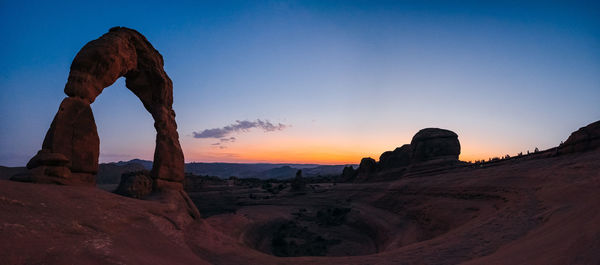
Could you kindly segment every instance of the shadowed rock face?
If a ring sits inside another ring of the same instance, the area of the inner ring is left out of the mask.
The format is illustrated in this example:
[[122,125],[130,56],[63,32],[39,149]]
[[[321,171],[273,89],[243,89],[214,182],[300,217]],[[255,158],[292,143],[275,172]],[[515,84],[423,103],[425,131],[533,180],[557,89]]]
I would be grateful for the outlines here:
[[367,181],[370,175],[377,170],[377,163],[373,158],[367,157],[366,158],[362,158],[362,159],[359,166],[357,170],[355,182],[360,182]]
[[427,128],[419,131],[413,138],[410,145],[412,150],[411,158],[413,162],[421,162],[440,159],[457,161],[460,153],[460,145],[457,134],[449,130],[434,128]]
[[409,144],[406,144],[397,148],[393,151],[387,151],[383,153],[380,157],[379,161],[379,165],[382,170],[390,169],[408,166],[411,160],[411,148]]
[[[184,160],[178,137],[175,113],[172,108],[173,99],[172,82],[163,69],[163,58],[141,34],[134,30],[121,27],[115,27],[101,37],[86,44],[79,52],[72,63],[69,76],[64,91],[69,97],[63,100],[43,143],[44,155],[53,154],[61,154],[69,160],[64,167],[71,171],[70,174],[64,172],[56,183],[71,184],[75,179],[79,184],[94,185],[98,168],[99,140],[93,115],[90,106],[105,87],[109,86],[122,76],[126,78],[126,85],[142,102],[147,111],[151,114],[155,121],[154,125],[157,132],[154,162],[151,173],[156,191],[166,188],[182,189],[182,182],[184,178]],[[31,161],[42,161],[30,164],[31,174],[19,180],[38,182],[42,178],[50,177],[43,171],[34,169],[38,167],[47,166],[37,154]]]
[[122,195],[135,198],[142,198],[150,194],[152,190],[153,182],[150,176],[149,172],[144,170],[144,171],[133,172],[125,173],[122,175],[120,183],[115,193]]
[[363,158],[356,172],[352,172],[348,170],[343,173],[340,179],[342,181],[349,181],[360,182],[386,180],[386,174],[391,173],[395,176],[408,172],[417,172],[432,169],[439,169],[445,167],[452,166],[459,162],[458,157],[460,153],[460,145],[457,134],[449,130],[434,128],[427,128],[419,131],[413,138],[410,144],[405,144],[397,148],[393,151],[387,151],[381,154],[378,162],[370,158]]
[[569,137],[563,144],[559,146],[559,153],[562,154],[585,151],[594,149],[600,147],[600,121],[596,121],[572,133]]

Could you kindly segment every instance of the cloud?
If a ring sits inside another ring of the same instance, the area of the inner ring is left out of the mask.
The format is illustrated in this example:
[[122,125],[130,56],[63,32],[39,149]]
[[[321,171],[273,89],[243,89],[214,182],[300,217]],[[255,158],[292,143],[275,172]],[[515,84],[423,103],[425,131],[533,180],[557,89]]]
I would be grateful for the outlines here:
[[221,128],[206,129],[200,132],[193,132],[193,138],[214,138],[219,139],[223,142],[233,142],[237,139],[234,137],[227,137],[231,134],[237,132],[246,132],[253,128],[259,128],[266,132],[276,131],[285,129],[290,126],[281,123],[273,124],[267,120],[263,121],[264,120],[257,119],[256,121],[252,121],[244,120],[242,121],[238,120],[234,123]]
[[210,144],[216,148],[222,149],[226,149],[228,147],[221,144],[223,143],[218,142],[216,143]]
[[221,138],[220,141],[224,143],[231,142],[235,142],[236,140],[236,138],[234,137],[230,137],[228,138]]

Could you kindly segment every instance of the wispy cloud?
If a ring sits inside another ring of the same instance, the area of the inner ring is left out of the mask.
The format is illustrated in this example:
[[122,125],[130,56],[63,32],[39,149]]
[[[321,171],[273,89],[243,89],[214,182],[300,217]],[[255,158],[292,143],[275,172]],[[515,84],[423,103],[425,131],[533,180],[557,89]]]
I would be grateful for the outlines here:
[[233,142],[237,139],[234,137],[228,137],[230,134],[240,132],[246,132],[253,128],[257,128],[261,129],[265,132],[269,132],[282,130],[290,126],[280,123],[274,124],[267,120],[263,121],[264,120],[257,119],[256,121],[252,121],[244,120],[243,121],[237,120],[235,123],[219,128],[206,129],[200,132],[193,132],[193,138],[214,138],[219,139],[223,142]]
[[223,145],[221,144],[223,143],[218,142],[216,143],[210,144],[216,148],[223,149],[227,148],[227,146]]

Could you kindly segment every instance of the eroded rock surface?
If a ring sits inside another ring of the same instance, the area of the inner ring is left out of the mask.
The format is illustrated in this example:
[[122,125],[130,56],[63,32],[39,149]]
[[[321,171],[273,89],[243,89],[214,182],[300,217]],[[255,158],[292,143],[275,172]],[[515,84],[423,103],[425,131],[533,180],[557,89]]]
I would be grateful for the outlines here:
[[37,182],[52,182],[62,184],[74,184],[95,185],[95,176],[98,170],[99,142],[96,126],[90,105],[102,91],[106,87],[112,84],[120,77],[126,77],[126,85],[142,102],[147,111],[151,114],[155,121],[154,125],[157,132],[154,162],[151,173],[155,190],[170,189],[181,190],[184,177],[184,160],[178,137],[175,113],[172,108],[173,100],[172,82],[163,68],[163,58],[144,36],[134,30],[122,27],[115,27],[101,37],[86,44],[79,52],[72,63],[68,80],[64,90],[69,97],[64,99],[47,133],[42,147],[44,156],[63,155],[68,161],[61,166],[52,165],[53,161],[43,160],[37,154],[29,164],[30,171],[28,176],[21,176],[18,180]]

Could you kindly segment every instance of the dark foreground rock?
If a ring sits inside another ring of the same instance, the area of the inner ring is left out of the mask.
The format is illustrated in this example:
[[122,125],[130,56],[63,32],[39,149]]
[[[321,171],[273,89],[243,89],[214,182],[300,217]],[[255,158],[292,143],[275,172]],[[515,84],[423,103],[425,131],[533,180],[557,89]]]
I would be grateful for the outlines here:
[[[463,168],[453,171],[376,183],[340,183],[321,193],[310,192],[300,196],[284,192],[265,200],[256,201],[248,198],[248,193],[256,193],[257,187],[243,187],[233,190],[210,190],[194,195],[199,201],[223,201],[225,197],[232,197],[231,203],[238,210],[197,219],[183,194],[178,191],[165,191],[170,196],[153,200],[139,200],[121,196],[94,188],[35,184],[0,180],[0,263],[5,264],[256,264],[327,264],[335,265],[384,264],[551,264],[600,264],[600,228],[599,195],[600,149],[586,152],[506,163],[487,168]],[[268,253],[274,242],[282,255],[311,255],[300,257],[278,257]],[[278,219],[276,224],[251,232]],[[280,227],[289,221],[294,221],[295,225]]]

